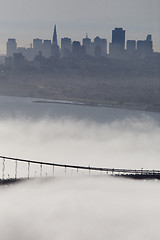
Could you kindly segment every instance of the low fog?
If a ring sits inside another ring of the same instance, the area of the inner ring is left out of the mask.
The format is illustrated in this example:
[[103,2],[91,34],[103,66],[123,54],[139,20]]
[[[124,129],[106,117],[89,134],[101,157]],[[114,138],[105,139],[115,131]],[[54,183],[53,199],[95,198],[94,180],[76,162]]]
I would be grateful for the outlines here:
[[160,141],[160,124],[151,118],[151,117],[144,116],[139,119],[126,119],[118,121],[118,120],[108,123],[99,123],[89,120],[62,119],[54,119],[48,118],[35,120],[22,118],[0,119],[0,130],[1,134],[0,143],[2,156],[8,156],[43,161],[66,164],[84,165],[89,166],[119,168],[139,168],[160,169],[159,157],[160,153],[159,143]]
[[117,239],[122,240],[142,240],[159,239],[159,182],[140,182],[117,179],[113,177],[102,176],[98,177],[89,176],[91,177],[84,177],[56,178],[49,181],[44,181],[37,180],[11,187],[1,190],[0,223],[0,227],[1,239],[6,240],[15,240],[19,239],[28,240],[49,240],[53,239],[58,240],[86,240],[90,239],[95,240],[99,239],[104,240],[106,239],[113,240]]
[[[7,187],[1,187],[0,224],[0,238],[4,240],[15,240],[19,239],[28,240],[49,240],[53,239],[58,240],[81,240],[114,239],[125,240],[159,239],[159,182],[153,181],[137,181],[125,179],[121,179],[106,175],[106,173],[101,174],[82,172],[74,172],[67,170],[66,176],[62,168],[61,175],[58,169],[55,169],[55,175],[51,178],[44,177],[38,178],[39,173],[37,168],[37,178],[15,185]],[[102,167],[160,169],[159,157],[160,153],[159,143],[160,141],[160,123],[146,114],[138,118],[129,117],[124,119],[105,122],[100,122],[84,119],[79,120],[69,117],[54,118],[48,117],[40,118],[36,119],[19,116],[18,118],[9,116],[0,118],[0,128],[1,136],[0,141],[1,151],[1,155],[49,162]],[[5,176],[14,174],[14,165],[6,161]],[[18,166],[18,176],[25,174],[27,175],[27,166],[20,164]],[[43,176],[51,173],[52,169],[44,169]],[[33,165],[30,166],[34,169],[31,175],[34,175],[35,170]]]

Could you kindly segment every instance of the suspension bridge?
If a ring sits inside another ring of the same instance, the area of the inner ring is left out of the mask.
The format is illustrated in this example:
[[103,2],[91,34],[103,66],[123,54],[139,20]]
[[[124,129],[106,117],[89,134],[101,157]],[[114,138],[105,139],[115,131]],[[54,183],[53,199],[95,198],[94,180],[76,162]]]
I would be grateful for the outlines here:
[[[0,163],[1,173],[0,184],[6,184],[13,183],[18,181],[25,180],[32,178],[39,177],[55,176],[55,171],[57,171],[57,169],[63,169],[64,173],[66,174],[68,169],[69,170],[74,170],[77,174],[81,171],[91,174],[91,172],[102,173],[106,173],[107,175],[130,178],[137,179],[156,179],[160,180],[160,170],[149,170],[141,168],[142,169],[131,169],[109,168],[105,168],[86,166],[73,165],[61,164],[49,162],[45,162],[34,160],[27,159],[15,158],[4,156],[0,156]],[[49,174],[48,176],[48,172],[43,171],[45,166],[49,167]],[[24,164],[23,169],[18,167],[22,162]],[[31,174],[31,169],[34,165],[35,172]],[[12,172],[12,177],[8,172],[8,171]],[[10,168],[8,165],[11,164]],[[22,173],[19,172],[22,171]]]

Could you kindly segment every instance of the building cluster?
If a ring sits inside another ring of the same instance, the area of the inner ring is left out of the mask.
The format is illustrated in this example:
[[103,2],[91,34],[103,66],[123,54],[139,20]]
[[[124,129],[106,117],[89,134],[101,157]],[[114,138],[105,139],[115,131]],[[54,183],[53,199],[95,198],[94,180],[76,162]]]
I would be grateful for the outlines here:
[[145,40],[140,40],[136,42],[135,40],[129,40],[125,41],[125,31],[121,28],[115,28],[112,32],[112,41],[109,45],[109,51],[107,48],[107,39],[104,39],[97,36],[92,43],[87,34],[83,40],[81,45],[81,41],[74,41],[72,42],[71,38],[66,37],[61,39],[61,47],[59,47],[57,37],[56,24],[54,27],[53,37],[52,41],[50,40],[44,40],[37,38],[33,40],[33,44],[31,44],[29,48],[17,47],[16,39],[8,39],[7,46],[7,53],[6,62],[10,62],[13,57],[18,59],[19,62],[25,59],[29,61],[33,61],[36,56],[42,56],[46,58],[66,58],[71,57],[78,58],[82,58],[86,56],[99,57],[121,58],[130,57],[145,57],[153,55],[153,47],[152,36],[148,35]]

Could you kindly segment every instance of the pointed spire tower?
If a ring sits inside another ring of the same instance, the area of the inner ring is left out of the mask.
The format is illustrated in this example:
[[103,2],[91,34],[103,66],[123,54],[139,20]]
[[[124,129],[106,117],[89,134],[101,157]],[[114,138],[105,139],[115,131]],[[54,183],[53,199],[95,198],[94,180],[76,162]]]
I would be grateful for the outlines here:
[[59,46],[58,47],[57,34],[56,25],[54,25],[53,40],[52,41],[51,52],[51,56],[57,59],[60,57]]
[[53,38],[53,45],[56,46],[58,45],[57,38],[57,34],[56,25],[54,25],[54,29]]

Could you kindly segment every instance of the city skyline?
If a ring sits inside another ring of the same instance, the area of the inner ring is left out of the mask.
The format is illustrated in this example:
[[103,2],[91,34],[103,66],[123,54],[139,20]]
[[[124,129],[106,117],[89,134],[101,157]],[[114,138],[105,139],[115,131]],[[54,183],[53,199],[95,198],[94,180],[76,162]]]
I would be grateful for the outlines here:
[[6,57],[14,57],[14,54],[22,54],[27,60],[31,61],[40,54],[44,57],[47,58],[53,57],[57,59],[67,57],[72,57],[81,58],[85,56],[100,57],[106,57],[108,56],[112,58],[122,58],[127,57],[131,58],[138,57],[143,57],[152,56],[154,52],[153,43],[151,34],[147,34],[146,39],[136,41],[135,39],[130,40],[126,39],[126,33],[125,29],[121,28],[114,28],[112,31],[112,39],[110,43],[106,38],[100,38],[99,36],[95,36],[93,41],[88,35],[80,41],[72,41],[72,39],[67,36],[65,38],[61,38],[60,44],[58,44],[58,40],[57,27],[58,26],[54,25],[52,39],[47,39],[37,38],[33,39],[33,40],[29,47],[25,48],[17,45],[17,42],[15,38],[9,38],[6,44]]
[[[100,35],[99,35],[95,33],[95,35],[91,34],[88,34],[88,32],[82,34],[82,36],[80,36],[80,39],[76,38],[77,39],[70,37],[74,34],[72,33],[70,33],[65,35],[61,33],[59,33],[59,27],[58,25],[58,30],[57,43],[60,47],[61,43],[61,39],[64,38],[68,37],[72,39],[72,43],[74,41],[80,41],[82,44],[83,40],[83,37],[84,39],[87,34],[89,38],[94,39],[95,37],[99,37],[105,39],[107,39],[107,47],[109,50],[109,43],[112,42],[112,31],[113,29],[110,30],[110,34],[108,35],[107,35],[104,33],[103,33]],[[19,47],[23,47],[26,48],[30,46],[33,42],[33,39],[40,38],[38,39],[47,40],[53,40],[53,31],[55,24],[52,23],[52,30],[50,33],[50,37],[48,38],[49,39],[41,37],[43,36],[43,32],[37,36],[34,37],[36,38],[31,39],[26,42],[25,43],[20,41],[20,39],[16,38],[15,35],[9,37],[8,39],[13,38],[14,38],[17,40],[17,44]],[[146,34],[142,36],[142,34],[140,34],[141,38],[137,36],[139,35],[138,34],[134,37],[132,33],[131,36],[133,36],[133,38],[127,38],[128,34],[129,31],[130,32],[129,28],[128,30],[125,29],[126,34],[126,38],[125,47],[127,47],[127,40],[133,40],[137,41],[140,40],[144,40],[145,37],[149,34],[151,34],[153,38],[154,47],[154,51],[156,52],[160,52],[160,44],[158,44],[159,48],[158,49],[155,40],[154,42],[155,36],[150,32],[146,32]],[[6,53],[6,44],[7,38],[4,44],[5,45],[3,53],[1,51],[0,54],[1,55],[5,55]],[[115,27],[113,28],[121,28],[118,24],[118,27],[113,26]],[[1,48],[0,46],[0,51],[1,50]],[[0,41],[0,45],[1,45],[1,43]],[[160,42],[160,39],[159,40]],[[1,39],[0,40],[1,41]]]
[[[37,38],[50,39],[51,37],[51,30],[54,22],[58,25],[59,33],[59,38],[65,37],[69,33],[71,33],[69,37],[75,40],[84,38],[84,33],[88,33],[91,39],[96,35],[103,37],[104,38],[109,38],[106,36],[110,36],[111,31],[115,26],[119,27],[122,26],[127,32],[127,39],[133,39],[133,35],[135,40],[142,39],[149,33],[153,34],[154,47],[156,51],[160,51],[160,41],[159,20],[160,4],[159,0],[154,0],[154,4],[152,0],[137,0],[133,1],[121,0],[117,1],[113,0],[98,0],[77,1],[69,0],[66,2],[65,0],[57,1],[46,0],[45,2],[41,1],[32,0],[15,0],[11,2],[2,0],[2,7],[0,11],[0,25],[1,29],[0,50],[1,54],[5,52],[5,43],[7,39],[13,37],[19,40],[18,45],[25,46],[29,44],[31,39]],[[109,42],[112,39],[108,39]]]

